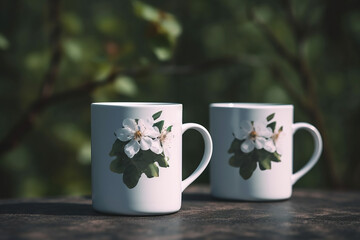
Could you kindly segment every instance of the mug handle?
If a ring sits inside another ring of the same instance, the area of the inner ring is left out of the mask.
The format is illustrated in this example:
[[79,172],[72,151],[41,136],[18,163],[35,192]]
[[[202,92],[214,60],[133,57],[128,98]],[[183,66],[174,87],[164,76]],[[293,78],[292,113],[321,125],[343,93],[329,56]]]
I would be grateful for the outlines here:
[[182,134],[186,131],[190,129],[193,129],[199,132],[202,136],[204,140],[205,146],[204,154],[200,163],[196,169],[189,177],[182,181],[181,186],[181,191],[184,191],[194,180],[198,178],[200,174],[204,171],[208,164],[209,164],[213,149],[213,145],[211,137],[208,131],[202,126],[198,124],[192,123],[187,123],[182,125]]
[[307,123],[300,122],[298,123],[293,124],[293,134],[295,134],[297,130],[302,129],[303,129],[309,132],[312,136],[314,140],[315,148],[314,146],[314,151],[310,159],[305,166],[300,169],[300,170],[293,174],[292,173],[291,180],[293,186],[302,176],[304,176],[317,162],[321,154],[323,145],[321,136],[318,130],[312,125]]

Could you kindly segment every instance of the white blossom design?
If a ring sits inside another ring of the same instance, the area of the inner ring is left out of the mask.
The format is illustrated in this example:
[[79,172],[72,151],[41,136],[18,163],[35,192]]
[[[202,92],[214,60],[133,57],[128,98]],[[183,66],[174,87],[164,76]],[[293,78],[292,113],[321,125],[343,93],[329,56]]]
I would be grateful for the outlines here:
[[258,166],[261,171],[270,170],[273,162],[277,163],[281,162],[281,157],[283,152],[283,148],[286,144],[283,142],[285,141],[283,127],[276,128],[277,121],[274,121],[275,113],[272,113],[263,120],[262,119],[243,121],[239,123],[239,127],[233,131],[234,138],[228,151],[231,155],[228,163],[233,167],[240,168],[239,171],[240,176],[245,180],[249,179]]
[[271,128],[267,127],[267,126],[266,122],[262,122],[256,121],[252,122],[248,121],[244,121],[240,123],[240,128],[235,131],[234,134],[237,139],[241,140],[245,140],[241,145],[241,150],[246,153],[248,153],[254,150],[254,148],[259,149],[261,149],[268,145],[269,139],[272,135],[272,133]]
[[150,118],[145,120],[139,119],[137,122],[133,119],[128,118],[123,120],[123,128],[115,130],[115,134],[119,140],[124,142],[132,140],[125,146],[124,151],[129,158],[133,158],[134,155],[138,153],[140,149],[145,151],[151,149],[154,142],[154,138],[158,138],[160,135],[159,129],[153,126],[153,119]]

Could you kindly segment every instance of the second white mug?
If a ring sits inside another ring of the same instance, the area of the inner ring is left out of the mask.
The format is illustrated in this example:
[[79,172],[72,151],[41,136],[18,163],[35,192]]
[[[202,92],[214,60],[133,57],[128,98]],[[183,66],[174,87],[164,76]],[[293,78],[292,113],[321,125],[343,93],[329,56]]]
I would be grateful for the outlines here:
[[[211,163],[211,192],[213,196],[221,198],[256,201],[280,200],[290,198],[292,191],[292,185],[313,167],[319,159],[322,149],[322,141],[318,130],[313,126],[307,123],[293,123],[293,105],[245,103],[215,103],[210,105],[210,130],[214,144],[214,151]],[[293,174],[293,134],[301,128],[311,133],[315,144],[315,150],[309,162],[300,170]]]

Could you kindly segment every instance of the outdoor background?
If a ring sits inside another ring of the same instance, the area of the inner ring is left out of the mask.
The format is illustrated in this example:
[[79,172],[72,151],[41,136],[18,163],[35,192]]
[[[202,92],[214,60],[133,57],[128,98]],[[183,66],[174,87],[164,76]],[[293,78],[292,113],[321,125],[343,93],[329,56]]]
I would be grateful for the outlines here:
[[[288,103],[295,105],[295,121],[306,121],[316,126],[322,134],[324,142],[324,151],[318,165],[297,183],[295,187],[345,189],[360,189],[360,159],[359,155],[360,119],[360,1],[338,0],[271,1],[239,0],[186,0],[118,1],[114,0],[44,1],[9,0],[0,2],[0,197],[23,197],[90,194],[90,102],[101,101],[147,101],[176,102],[184,104],[184,122],[197,122],[208,127],[209,104],[213,102],[265,102]],[[197,133],[189,132],[184,135],[184,178],[192,172],[200,160],[203,149],[202,139]],[[298,170],[309,158],[313,149],[311,136],[303,131],[295,135],[294,170]],[[205,183],[209,181],[208,169],[196,183]]]

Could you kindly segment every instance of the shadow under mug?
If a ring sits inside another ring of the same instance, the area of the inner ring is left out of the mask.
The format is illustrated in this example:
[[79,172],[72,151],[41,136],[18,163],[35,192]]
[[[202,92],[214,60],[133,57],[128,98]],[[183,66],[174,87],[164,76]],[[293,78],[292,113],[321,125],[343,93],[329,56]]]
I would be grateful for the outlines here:
[[[91,134],[92,186],[92,194],[93,208],[98,211],[107,213],[133,215],[155,215],[166,214],[178,211],[181,206],[181,195],[185,188],[190,184],[204,171],[210,160],[212,152],[212,140],[207,130],[199,124],[191,123],[182,124],[182,104],[166,103],[139,103],[110,102],[106,103],[92,103],[91,108]],[[189,129],[194,129],[202,135],[205,145],[204,155],[197,169],[186,179],[182,181],[182,134]]]
[[[292,185],[311,169],[319,159],[322,149],[322,140],[317,128],[307,123],[293,123],[293,105],[246,103],[215,103],[210,105],[210,130],[214,145],[214,150],[210,166],[211,188],[211,194],[216,197],[229,199],[255,201],[261,201],[280,200],[290,198],[292,193]],[[304,129],[312,135],[315,145],[313,155],[304,167],[297,172],[293,174],[293,134],[300,129]]]

